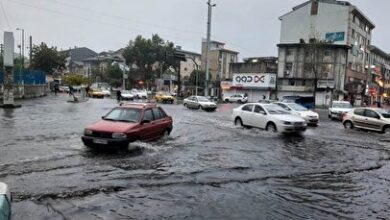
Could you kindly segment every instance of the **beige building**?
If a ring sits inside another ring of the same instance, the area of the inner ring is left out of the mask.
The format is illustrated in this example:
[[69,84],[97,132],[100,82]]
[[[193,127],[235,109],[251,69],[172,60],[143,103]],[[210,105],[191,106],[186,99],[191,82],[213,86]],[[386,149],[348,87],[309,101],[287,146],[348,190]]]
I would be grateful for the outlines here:
[[[217,81],[224,80],[229,78],[230,68],[230,63],[234,63],[238,62],[238,56],[239,52],[234,51],[230,50],[224,48],[225,44],[221,42],[211,41],[210,44],[209,61],[210,59],[210,81]],[[204,39],[202,42],[202,70],[206,70],[206,51],[207,43]]]
[[181,78],[189,77],[191,73],[195,70],[200,70],[201,68],[201,54],[194,52],[183,50],[182,49],[179,45],[178,47],[177,45],[176,50],[179,54],[180,53],[184,54],[186,58],[186,61],[181,61],[180,64],[180,68]]

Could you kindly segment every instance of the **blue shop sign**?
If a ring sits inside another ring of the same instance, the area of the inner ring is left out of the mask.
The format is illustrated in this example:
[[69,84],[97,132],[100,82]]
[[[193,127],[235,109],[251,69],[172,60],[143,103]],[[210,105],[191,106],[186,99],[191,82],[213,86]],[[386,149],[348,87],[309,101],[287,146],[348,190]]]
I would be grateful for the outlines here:
[[326,33],[325,39],[329,41],[335,42],[340,41],[344,41],[345,37],[345,32],[335,32],[333,33]]

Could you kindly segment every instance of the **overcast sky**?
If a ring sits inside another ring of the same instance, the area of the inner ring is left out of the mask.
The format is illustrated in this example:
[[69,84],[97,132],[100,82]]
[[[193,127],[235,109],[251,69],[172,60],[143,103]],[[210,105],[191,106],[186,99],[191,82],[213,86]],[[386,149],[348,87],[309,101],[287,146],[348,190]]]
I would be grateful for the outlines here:
[[[115,50],[125,46],[131,39],[140,34],[149,38],[153,33],[157,33],[166,40],[171,41],[187,50],[200,52],[201,39],[206,36],[207,5],[205,0],[0,0],[3,6],[0,10],[0,30],[14,30],[17,45],[21,40],[21,34],[15,30],[19,27],[25,29],[26,37],[32,34],[34,43],[45,42],[51,46],[56,46],[60,49],[67,49],[75,46],[79,47],[86,46],[98,52],[106,50]],[[302,0],[213,0],[217,5],[213,10],[212,38],[226,43],[226,47],[240,52],[240,58],[252,56],[277,56],[277,46],[280,36],[280,23],[278,17],[290,11],[295,6],[306,1]],[[390,54],[390,39],[389,16],[390,0],[351,0],[350,2],[358,7],[375,23],[376,27],[373,33],[373,43]]]

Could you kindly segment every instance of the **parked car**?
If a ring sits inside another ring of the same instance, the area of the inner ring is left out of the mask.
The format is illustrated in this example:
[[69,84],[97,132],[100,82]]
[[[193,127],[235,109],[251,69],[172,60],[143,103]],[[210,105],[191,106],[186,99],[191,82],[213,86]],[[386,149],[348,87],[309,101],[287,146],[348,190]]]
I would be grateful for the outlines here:
[[103,116],[101,120],[85,128],[82,138],[83,143],[88,147],[93,148],[127,148],[130,143],[138,140],[145,141],[154,140],[170,134],[173,128],[173,122],[172,117],[168,116],[162,108],[150,103],[125,103],[120,106],[113,108],[107,115]]
[[249,104],[245,104],[237,108],[233,109],[233,118],[235,125],[255,127],[267,130],[268,131],[275,132],[279,131],[285,133],[302,132],[306,130],[307,125],[304,119],[298,116],[293,115],[279,106],[275,104],[269,104],[251,103]]
[[183,100],[183,105],[188,108],[201,109],[207,111],[212,111],[216,110],[217,106],[217,104],[216,103],[211,101],[205,97],[203,96],[191,96]]
[[328,110],[328,117],[332,119],[336,119],[341,120],[343,119],[343,115],[353,109],[353,106],[349,103],[351,102],[343,101],[333,101],[332,100],[331,105]]
[[287,102],[292,103],[290,102],[296,103],[303,106],[308,109],[313,109],[315,107],[314,98],[315,97],[309,96],[284,96],[282,100],[282,102]]
[[317,126],[319,121],[319,114],[310,110],[309,110],[303,106],[296,103],[288,102],[276,102],[275,104],[279,105],[279,106],[293,114],[301,117],[305,120],[308,125],[312,125]]
[[111,96],[111,92],[110,89],[106,88],[101,88],[102,92],[104,95],[104,96],[108,97]]
[[130,91],[126,90],[122,90],[121,93],[121,100],[127,100],[125,101],[134,100],[134,93],[133,95]]
[[88,94],[89,97],[96,98],[104,98],[104,95],[101,89],[99,88],[90,88]]
[[229,103],[230,102],[245,103],[248,101],[248,97],[243,94],[237,94],[233,95],[229,97],[225,97],[224,100],[224,101]]
[[155,96],[155,98],[156,102],[169,103],[173,104],[174,102],[174,98],[170,93],[163,91],[158,92]]
[[131,93],[133,93],[134,97],[140,99],[146,99],[148,98],[148,94],[147,90],[141,90],[133,89],[132,88]]
[[3,220],[10,220],[11,218],[11,195],[9,191],[8,187],[5,183],[1,182],[0,183],[0,219]]
[[390,111],[388,110],[377,108],[356,108],[343,115],[343,124],[346,129],[351,129],[358,128],[377,131],[382,132],[390,136]]

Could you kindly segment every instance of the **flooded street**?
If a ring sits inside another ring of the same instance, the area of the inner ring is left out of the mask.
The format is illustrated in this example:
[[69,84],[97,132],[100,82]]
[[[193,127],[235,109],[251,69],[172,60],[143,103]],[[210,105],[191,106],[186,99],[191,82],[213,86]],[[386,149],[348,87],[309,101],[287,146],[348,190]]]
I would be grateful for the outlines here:
[[174,130],[169,138],[152,143],[137,142],[132,144],[139,150],[107,153],[90,151],[83,146],[80,137],[85,126],[96,121],[117,104],[111,99],[91,99],[87,102],[78,104],[67,103],[68,96],[60,95],[22,102],[23,108],[14,110],[0,110],[0,181],[7,183],[13,195],[13,219],[304,219],[388,219],[390,215],[390,137],[375,132],[357,131],[345,131],[340,122],[330,121],[324,110],[320,112],[320,126],[308,129],[302,136],[288,136],[273,134],[257,129],[244,129],[234,126],[230,116],[234,104],[220,104],[216,112],[205,112],[198,110],[189,110],[180,105],[162,105],[165,111],[174,118]]

